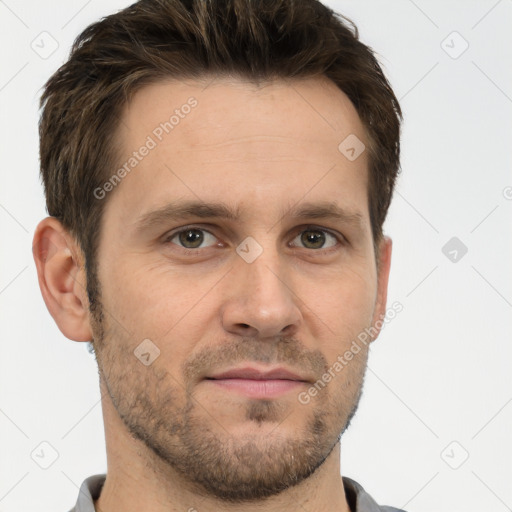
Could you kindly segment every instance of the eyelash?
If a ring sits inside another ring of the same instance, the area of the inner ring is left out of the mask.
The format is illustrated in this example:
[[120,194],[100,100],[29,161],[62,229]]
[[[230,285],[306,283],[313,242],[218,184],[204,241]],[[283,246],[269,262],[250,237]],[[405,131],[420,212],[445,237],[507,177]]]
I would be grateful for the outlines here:
[[[346,238],[329,230],[312,225],[306,225],[294,234],[294,239],[303,232],[308,231],[316,231],[325,233],[335,238],[338,243],[337,245],[324,249],[308,249],[317,254],[324,254],[332,252],[333,250],[337,250],[348,243]],[[213,233],[202,227],[193,225],[189,225],[178,229],[168,234],[164,239],[164,244],[171,244],[171,240],[175,238],[178,235],[189,230],[194,230],[203,231],[210,234],[216,238],[217,238]],[[180,249],[189,253],[198,253],[199,251],[213,247],[211,246],[200,248],[187,248],[177,244],[172,244],[176,246]],[[304,250],[309,248],[303,247]]]

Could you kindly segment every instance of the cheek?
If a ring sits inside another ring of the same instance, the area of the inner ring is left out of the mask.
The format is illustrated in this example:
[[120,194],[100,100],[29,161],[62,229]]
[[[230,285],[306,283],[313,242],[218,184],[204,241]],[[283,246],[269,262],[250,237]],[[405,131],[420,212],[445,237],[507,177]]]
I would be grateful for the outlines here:
[[345,326],[364,324],[371,320],[376,298],[377,283],[371,267],[367,268],[355,269],[347,267],[337,274],[333,273],[329,278],[315,283],[315,288],[311,287],[312,282],[304,283],[303,294],[307,305],[309,306],[322,317],[327,316],[332,324]]
[[311,318],[309,324],[320,326],[313,335],[322,339],[322,350],[327,360],[331,362],[348,350],[354,340],[370,326],[372,322],[376,296],[376,283],[372,281],[371,268],[365,272],[347,272],[321,287],[317,287],[315,293],[309,293],[310,297],[304,301],[307,307],[303,309],[305,317]]
[[[104,306],[122,326],[136,337],[149,338],[157,341],[176,337],[180,339],[180,344],[186,344],[186,339],[194,340],[206,324],[211,325],[221,309],[226,296],[225,288],[230,286],[229,275],[223,278],[229,268],[225,267],[198,272],[190,266],[180,269],[158,259],[148,263],[148,256],[143,254],[123,254],[122,257],[110,259],[119,263],[107,265],[112,271],[106,272],[107,264],[102,271],[102,298]],[[334,337],[338,347],[340,338],[345,341],[357,334],[371,322],[376,294],[376,282],[374,270],[365,258],[350,257],[342,263],[341,270],[309,267],[300,269],[293,269],[289,274],[289,281],[297,306],[301,309],[305,326],[305,331],[327,343],[328,339]]]
[[155,266],[141,263],[136,265],[118,265],[102,283],[102,295],[103,305],[121,325],[135,337],[150,338],[158,342],[168,338],[179,337],[181,344],[183,335],[188,333],[188,337],[194,338],[194,331],[200,329],[204,324],[205,304],[208,304],[210,314],[214,314],[214,308],[219,307],[219,303],[212,303],[212,297],[218,296],[215,289],[217,282],[220,287],[219,277],[216,273],[202,274],[200,278],[161,265]]

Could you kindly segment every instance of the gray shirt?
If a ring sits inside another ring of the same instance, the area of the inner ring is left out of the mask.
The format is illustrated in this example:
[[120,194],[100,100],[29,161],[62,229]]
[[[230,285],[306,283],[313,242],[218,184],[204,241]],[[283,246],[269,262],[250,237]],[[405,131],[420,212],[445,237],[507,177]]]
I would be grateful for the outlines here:
[[[353,480],[346,477],[342,477],[347,501],[351,512],[406,512],[396,508],[384,506],[379,506],[363,488],[363,487]],[[105,474],[98,474],[88,478],[82,483],[76,504],[69,512],[95,512],[93,501],[99,498],[106,476]]]

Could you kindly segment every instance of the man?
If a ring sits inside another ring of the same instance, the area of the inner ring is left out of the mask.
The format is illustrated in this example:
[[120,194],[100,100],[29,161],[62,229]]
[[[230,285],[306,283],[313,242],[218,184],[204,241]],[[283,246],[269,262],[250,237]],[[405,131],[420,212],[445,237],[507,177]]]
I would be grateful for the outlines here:
[[70,59],[47,82],[41,102],[41,167],[49,215],[35,230],[34,251],[41,290],[48,308],[64,336],[76,341],[91,341],[98,364],[107,449],[107,475],[94,475],[82,483],[75,512],[189,511],[397,511],[379,505],[353,480],[340,476],[340,438],[355,413],[362,389],[370,342],[376,338],[385,316],[392,241],[381,232],[399,167],[400,106],[370,49],[357,40],[357,30],[316,0],[197,0],[144,0],[87,28],[75,42]]

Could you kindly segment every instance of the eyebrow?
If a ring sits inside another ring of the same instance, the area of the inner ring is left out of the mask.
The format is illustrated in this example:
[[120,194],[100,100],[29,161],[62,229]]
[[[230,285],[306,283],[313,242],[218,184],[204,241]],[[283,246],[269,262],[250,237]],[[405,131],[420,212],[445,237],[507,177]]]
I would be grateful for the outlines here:
[[[135,233],[142,233],[149,231],[163,224],[189,218],[216,219],[224,219],[234,221],[240,220],[240,206],[232,207],[222,202],[208,203],[192,200],[178,201],[164,206],[141,215],[135,222]],[[321,202],[301,202],[283,209],[279,221],[284,218],[305,219],[329,219],[339,221],[352,227],[362,229],[364,225],[364,218],[361,213],[347,210],[334,202],[319,201]]]

